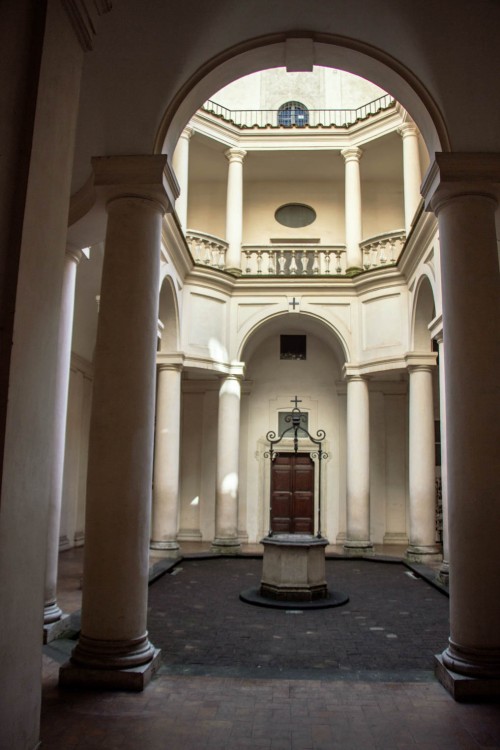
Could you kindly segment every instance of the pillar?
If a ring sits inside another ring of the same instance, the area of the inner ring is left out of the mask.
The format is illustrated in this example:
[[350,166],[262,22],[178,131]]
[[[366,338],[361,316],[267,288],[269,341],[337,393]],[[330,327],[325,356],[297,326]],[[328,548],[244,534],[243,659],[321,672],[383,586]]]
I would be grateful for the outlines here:
[[50,640],[57,629],[49,626],[60,620],[63,614],[57,602],[57,585],[60,527],[63,485],[66,429],[70,368],[75,288],[77,267],[83,255],[81,250],[68,245],[66,249],[61,300],[58,346],[58,354],[56,360],[56,385],[55,408],[54,441],[51,471],[51,490],[49,501],[47,549],[45,576],[44,625],[44,637]]
[[157,367],[157,387],[153,490],[152,532],[150,548],[157,554],[167,557],[178,557],[179,546],[177,539],[179,508],[179,473],[180,439],[181,389],[181,378],[182,364],[160,362]]
[[89,444],[81,634],[69,663],[61,668],[60,681],[63,685],[104,685],[108,688],[141,690],[157,667],[159,653],[149,641],[146,628],[152,473],[159,279],[162,218],[165,210],[171,210],[174,198],[165,193],[163,173],[166,166],[166,155],[99,158],[93,160],[96,186],[107,198],[107,223],[98,326],[94,363],[94,385]]
[[243,218],[243,161],[247,152],[241,149],[231,148],[224,152],[229,162],[228,173],[226,215],[226,240],[228,244],[225,266],[226,270],[241,274],[241,253]]
[[193,127],[187,126],[182,132],[173,155],[173,169],[179,184],[180,192],[175,204],[176,212],[182,228],[185,234],[187,227],[188,203],[189,169],[189,158],[190,140],[194,132]]
[[227,553],[238,553],[241,549],[238,533],[238,494],[239,472],[239,445],[242,369],[234,370],[222,380],[219,395],[217,456],[215,536],[212,546],[212,550]]
[[403,163],[404,197],[405,229],[407,235],[410,231],[412,222],[421,199],[420,194],[421,175],[419,155],[418,136],[418,131],[416,127],[413,123],[405,123],[398,129],[398,133],[402,136],[403,146]]
[[491,584],[498,569],[498,540],[500,536],[500,475],[498,471],[498,447],[500,443],[500,386],[497,367],[500,348],[500,278],[495,223],[500,177],[500,154],[469,154],[437,153],[423,186],[426,207],[437,213],[439,228],[442,278],[443,327],[446,344],[444,349],[449,520],[450,600],[450,638],[448,647],[437,660],[437,675],[447,688],[457,699],[500,695],[500,599],[492,593]]
[[[406,555],[409,560],[422,561],[439,558],[440,550],[435,540],[436,530],[435,450],[434,414],[433,409],[433,364],[423,364],[430,359],[435,362],[435,355],[418,357],[409,355],[406,361],[414,363],[409,365],[409,515],[410,522],[409,545]],[[422,360],[419,365],[415,360]]]
[[344,544],[344,549],[347,554],[357,555],[364,554],[373,547],[370,538],[370,482],[369,463],[370,459],[369,446],[369,393],[367,380],[359,375],[347,375],[347,500],[346,507],[347,517],[346,538]]
[[434,332],[433,337],[436,341],[438,345],[439,389],[440,403],[439,401],[440,424],[441,460],[441,491],[442,513],[443,540],[442,551],[442,561],[438,576],[442,583],[448,584],[449,580],[449,542],[448,519],[448,494],[447,471],[447,434],[446,411],[446,393],[444,359],[444,344],[442,324],[442,317],[441,324],[438,330]]
[[346,263],[347,272],[351,269],[362,269],[362,256],[360,245],[362,238],[362,215],[360,169],[360,161],[363,152],[360,148],[350,147],[340,151],[345,161],[345,211]]

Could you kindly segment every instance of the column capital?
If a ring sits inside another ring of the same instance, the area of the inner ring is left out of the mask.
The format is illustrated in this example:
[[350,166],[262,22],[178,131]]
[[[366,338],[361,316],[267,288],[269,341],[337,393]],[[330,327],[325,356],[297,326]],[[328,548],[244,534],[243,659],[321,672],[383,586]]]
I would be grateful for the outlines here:
[[179,186],[176,178],[168,162],[166,154],[152,155],[115,156],[93,157],[92,164],[94,175],[94,186],[102,190],[105,198],[108,202],[118,198],[133,198],[150,200],[159,203],[164,213],[172,213],[176,198],[179,196]]
[[342,374],[345,381],[350,382],[355,380],[360,381],[367,381],[368,377],[362,373],[359,365],[347,363],[342,367]]
[[433,352],[410,352],[405,355],[405,362],[409,372],[422,371],[427,371],[431,372],[435,369],[437,361],[437,353]]
[[164,371],[174,371],[182,372],[184,367],[185,355],[181,352],[171,352],[167,353],[158,351],[156,359],[157,372]]
[[408,122],[404,122],[397,130],[398,134],[402,136],[403,139],[407,137],[414,137],[418,136],[419,131],[415,124]]
[[230,378],[234,378],[242,381],[244,377],[246,364],[245,362],[232,362],[229,368],[227,374],[223,375],[223,379]]
[[191,125],[187,125],[183,130],[179,138],[183,138],[189,141],[195,132],[193,127]]
[[446,153],[438,152],[425,177],[421,190],[425,205],[425,209],[438,213],[441,207],[450,200],[466,196],[475,196],[491,199],[493,206],[497,205],[500,195],[500,153]]
[[69,243],[66,243],[65,256],[67,259],[73,261],[77,267],[81,260],[84,255],[83,250]]
[[243,163],[244,159],[247,154],[247,151],[242,149],[236,148],[230,148],[224,152],[226,157],[231,164],[232,162]]
[[340,151],[340,152],[346,163],[354,161],[355,162],[359,162],[363,154],[362,148],[355,147],[348,147]]

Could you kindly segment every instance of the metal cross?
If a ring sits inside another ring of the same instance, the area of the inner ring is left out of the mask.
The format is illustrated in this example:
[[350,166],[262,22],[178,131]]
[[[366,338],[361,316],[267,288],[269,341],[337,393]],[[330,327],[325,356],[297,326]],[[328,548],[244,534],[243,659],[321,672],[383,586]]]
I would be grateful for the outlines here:
[[287,304],[292,305],[293,309],[294,311],[295,309],[295,307],[300,305],[300,302],[295,299],[295,297]]
[[294,407],[297,408],[298,408],[298,403],[303,403],[301,402],[303,401],[296,396],[295,397],[294,399],[291,399],[291,403],[294,403]]

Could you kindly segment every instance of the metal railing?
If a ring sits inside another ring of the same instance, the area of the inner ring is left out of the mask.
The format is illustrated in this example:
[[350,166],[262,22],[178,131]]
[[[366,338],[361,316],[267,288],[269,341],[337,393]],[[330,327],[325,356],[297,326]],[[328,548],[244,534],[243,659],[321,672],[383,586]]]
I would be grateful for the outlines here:
[[239,128],[281,128],[288,129],[293,128],[297,129],[323,127],[347,128],[380,112],[395,106],[395,99],[387,94],[355,109],[312,109],[306,110],[307,122],[291,123],[288,118],[283,117],[283,113],[279,110],[266,110],[262,109],[256,110],[231,110],[211,100],[206,101],[202,109],[233,124]]

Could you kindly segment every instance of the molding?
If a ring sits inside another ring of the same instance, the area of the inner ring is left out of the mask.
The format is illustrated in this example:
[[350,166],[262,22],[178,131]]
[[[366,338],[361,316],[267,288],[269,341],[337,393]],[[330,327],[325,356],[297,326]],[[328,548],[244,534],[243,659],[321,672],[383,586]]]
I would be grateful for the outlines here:
[[112,0],[63,0],[63,6],[67,14],[76,36],[81,46],[84,51],[91,51],[94,46],[94,38],[97,34],[97,29],[99,17],[112,11]]
[[194,262],[186,242],[177,214],[175,213],[164,213],[162,224],[162,243],[161,252],[162,260],[173,265],[180,279],[184,282],[186,278],[192,271],[194,267]]
[[94,186],[104,189],[107,200],[129,196],[156,201],[160,204],[164,212],[173,212],[175,203],[180,191],[179,186],[165,154],[157,155],[142,155],[93,157],[91,161],[94,175]]
[[437,153],[424,178],[421,190],[424,200],[426,210],[438,211],[441,203],[458,196],[476,194],[493,197],[499,200],[500,194],[500,153]]

